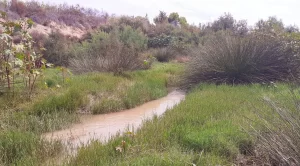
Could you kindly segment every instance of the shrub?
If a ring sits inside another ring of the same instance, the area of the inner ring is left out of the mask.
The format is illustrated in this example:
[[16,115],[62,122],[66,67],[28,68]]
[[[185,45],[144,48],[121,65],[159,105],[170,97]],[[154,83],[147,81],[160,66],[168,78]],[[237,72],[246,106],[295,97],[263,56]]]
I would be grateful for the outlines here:
[[119,30],[120,41],[124,43],[127,47],[133,46],[136,50],[141,51],[145,50],[147,48],[147,44],[148,40],[146,36],[139,30],[135,30],[131,27],[129,26],[125,26],[120,32]]
[[38,30],[34,30],[30,32],[30,34],[34,42],[34,46],[35,48],[39,48],[44,47],[44,43],[45,43],[47,39],[47,35],[44,34],[37,31]]
[[172,31],[176,28],[174,26],[168,23],[164,23],[162,24],[158,24],[154,26],[154,25],[150,27],[150,30],[147,35],[152,38],[152,37],[156,37],[161,35],[163,34],[167,35],[171,35]]
[[140,17],[142,16],[133,17],[125,16],[117,17],[111,16],[113,17],[110,17],[106,24],[104,24],[100,26],[100,30],[105,32],[108,33],[109,33],[117,27],[121,30],[125,27],[128,26],[135,30],[139,30],[144,33],[147,34],[149,33],[151,25],[147,17]]
[[16,0],[12,0],[10,6],[10,10],[14,12],[15,12],[21,16],[25,16],[24,15],[26,11],[26,6],[24,2]]
[[164,47],[164,48],[155,49],[153,52],[153,56],[158,60],[156,61],[163,62],[169,62],[171,60],[175,58],[176,54],[174,50],[172,48],[168,47]]
[[204,46],[193,51],[194,55],[189,64],[185,73],[185,77],[184,86],[188,87],[192,85],[197,84],[200,82],[204,82],[220,84],[224,83],[229,84],[265,83],[273,81],[287,81],[293,77],[298,78],[299,74],[299,51],[295,50],[293,45],[283,37],[277,37],[264,35],[254,35],[243,37],[235,36],[225,33],[220,33],[211,37]]
[[149,37],[148,47],[151,48],[157,48],[166,47],[172,44],[172,42],[174,39],[174,37],[165,35],[164,34],[156,37],[150,38]]
[[93,35],[91,41],[86,41],[79,45],[75,46],[73,53],[76,56],[70,60],[70,66],[73,72],[78,73],[91,72],[95,71],[106,72],[113,72],[118,75],[124,71],[134,70],[143,68],[144,63],[142,58],[140,55],[140,51],[144,49],[146,40],[146,37],[141,33],[128,27],[129,28],[122,31],[115,30],[109,33],[99,32]]
[[148,45],[149,48],[159,48],[164,47],[171,46],[178,51],[181,51],[189,47],[194,45],[198,45],[200,43],[200,39],[197,34],[190,32],[187,30],[183,29],[179,29],[177,28],[172,31],[170,35],[163,34],[153,37],[149,38]]
[[69,48],[71,44],[71,41],[70,41],[62,34],[58,32],[52,32],[49,36],[45,41],[44,45],[45,51],[43,52],[44,56],[45,59],[49,62],[55,65],[62,66],[66,66],[68,65],[68,61],[70,57]]

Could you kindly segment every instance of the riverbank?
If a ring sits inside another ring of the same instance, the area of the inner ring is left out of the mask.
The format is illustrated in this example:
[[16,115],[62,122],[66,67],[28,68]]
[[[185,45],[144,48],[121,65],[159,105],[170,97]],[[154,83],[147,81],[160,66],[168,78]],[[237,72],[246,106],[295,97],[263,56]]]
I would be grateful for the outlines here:
[[259,127],[255,120],[258,120],[254,110],[259,110],[267,114],[272,108],[261,99],[266,96],[277,101],[292,107],[289,96],[289,91],[286,85],[280,85],[276,87],[256,85],[242,86],[229,86],[201,85],[194,89],[187,95],[185,100],[173,109],[169,111],[162,117],[157,117],[144,123],[142,128],[134,133],[128,133],[123,136],[118,136],[114,138],[106,144],[99,142],[95,142],[88,146],[81,149],[76,157],[71,160],[70,165],[229,165],[243,163],[250,163],[254,164],[260,160],[255,160],[255,139],[245,131],[252,130],[250,126]]
[[0,164],[7,165],[11,164],[36,165],[58,155],[62,149],[63,145],[59,141],[50,142],[40,138],[41,134],[47,132],[65,128],[79,121],[78,115],[83,113],[86,114],[98,114],[114,112],[135,107],[149,101],[166,96],[168,92],[168,88],[175,84],[176,77],[182,70],[181,64],[166,64],[156,63],[151,70],[128,72],[118,77],[108,73],[93,73],[82,75],[71,75],[63,79],[61,76],[61,72],[53,69],[47,70],[46,78],[41,78],[32,100],[26,100],[19,98],[14,98],[0,97],[0,103],[1,117],[0,152],[2,155],[0,159]]
[[88,146],[90,142],[97,140],[103,143],[107,142],[111,138],[120,133],[132,132],[132,133],[141,127],[143,121],[151,119],[155,116],[160,116],[165,113],[168,109],[172,109],[172,108],[183,100],[185,96],[185,92],[174,90],[165,97],[155,100],[148,102],[137,107],[131,109],[113,113],[97,115],[80,115],[80,123],[72,125],[71,127],[63,130],[46,133],[41,136],[48,140],[57,140],[61,141],[64,145],[69,154],[66,154],[66,156],[76,154],[78,148],[84,146]]

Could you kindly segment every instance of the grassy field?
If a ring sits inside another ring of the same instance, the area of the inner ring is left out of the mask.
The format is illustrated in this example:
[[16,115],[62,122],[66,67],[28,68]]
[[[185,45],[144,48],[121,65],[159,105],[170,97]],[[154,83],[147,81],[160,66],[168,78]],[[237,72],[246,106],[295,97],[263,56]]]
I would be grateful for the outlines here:
[[[264,102],[262,97],[268,97],[287,106],[291,111],[295,108],[287,85],[281,84],[276,86],[270,85],[247,85],[233,86],[223,85],[219,86],[202,84],[189,91],[184,101],[173,109],[168,111],[163,117],[156,117],[145,122],[143,127],[137,131],[131,131],[122,136],[117,136],[106,144],[95,142],[79,151],[77,156],[71,158],[71,162],[65,164],[72,165],[197,165],[231,165],[236,162],[238,156],[252,156],[256,145],[254,137],[248,133],[252,130],[250,125],[259,130],[258,120],[255,111],[271,114],[272,107]],[[145,102],[161,97],[167,94],[169,88],[175,85],[183,68],[180,64],[165,64],[157,63],[151,70],[128,72],[121,76],[117,76],[107,73],[93,73],[82,75],[70,75],[63,81],[58,70],[51,69],[46,71],[47,77],[40,80],[33,98],[29,100],[22,96],[11,98],[0,97],[1,108],[0,135],[0,165],[38,165],[58,156],[63,148],[60,142],[49,142],[40,138],[42,133],[63,128],[78,121],[78,113],[91,113],[95,114],[113,112],[134,107]]]
[[103,144],[96,142],[89,146],[81,149],[76,157],[73,158],[70,165],[194,165],[232,165],[236,160],[238,155],[252,155],[255,147],[255,139],[247,133],[251,131],[250,125],[259,130],[259,127],[255,110],[259,110],[267,114],[272,109],[262,99],[267,96],[288,106],[292,106],[288,89],[286,85],[280,85],[277,87],[256,85],[244,86],[231,86],[199,85],[186,96],[186,100],[173,109],[168,111],[163,117],[157,117],[152,120],[144,122],[144,126],[139,130],[134,133],[129,132],[123,136],[116,137],[107,144]]
[[78,113],[92,113],[96,114],[114,112],[134,107],[148,101],[156,99],[165,96],[168,92],[168,88],[175,84],[176,77],[182,70],[182,66],[178,64],[164,64],[156,63],[151,70],[128,72],[121,76],[117,76],[107,73],[93,73],[82,75],[70,75],[63,81],[60,70],[50,69],[46,71],[45,78],[40,79],[35,92],[31,100],[22,95],[8,96],[4,95],[0,96],[0,156],[0,165],[13,165],[22,163],[22,165],[37,165],[47,159],[59,154],[62,147],[59,142],[48,142],[40,138],[40,134],[46,132],[60,129],[78,121]]

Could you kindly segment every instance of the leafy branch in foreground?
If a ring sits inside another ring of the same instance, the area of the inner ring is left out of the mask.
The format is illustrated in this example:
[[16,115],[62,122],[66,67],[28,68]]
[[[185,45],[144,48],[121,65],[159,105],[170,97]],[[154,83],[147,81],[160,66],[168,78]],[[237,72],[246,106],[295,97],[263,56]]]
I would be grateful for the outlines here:
[[[33,48],[33,44],[34,42],[28,31],[33,25],[33,21],[29,19],[25,20],[13,21],[7,20],[6,13],[2,12],[0,24],[3,28],[3,30],[0,35],[0,80],[2,90],[8,89],[8,92],[14,92],[14,88],[17,80],[23,80],[25,88],[29,96],[32,92],[38,76],[41,75],[41,72],[46,66],[45,60],[42,59],[42,55],[36,53]],[[21,38],[20,43],[14,43],[13,38],[17,36]]]

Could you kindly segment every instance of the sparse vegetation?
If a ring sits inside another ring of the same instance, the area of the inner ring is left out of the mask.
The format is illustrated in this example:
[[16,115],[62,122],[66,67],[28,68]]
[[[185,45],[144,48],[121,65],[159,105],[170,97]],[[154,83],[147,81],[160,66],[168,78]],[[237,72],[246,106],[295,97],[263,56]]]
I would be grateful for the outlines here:
[[0,10],[7,12],[10,19],[17,19],[26,17],[31,19],[35,22],[42,25],[48,26],[51,22],[62,23],[66,25],[84,29],[90,29],[95,28],[102,24],[106,22],[108,15],[107,13],[103,13],[94,9],[83,8],[78,5],[76,6],[70,6],[65,4],[63,5],[55,5],[43,4],[37,1],[25,1],[25,2],[17,0],[13,0],[9,1],[0,1]]

